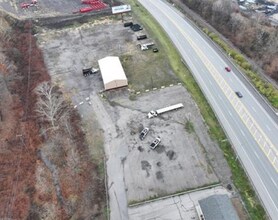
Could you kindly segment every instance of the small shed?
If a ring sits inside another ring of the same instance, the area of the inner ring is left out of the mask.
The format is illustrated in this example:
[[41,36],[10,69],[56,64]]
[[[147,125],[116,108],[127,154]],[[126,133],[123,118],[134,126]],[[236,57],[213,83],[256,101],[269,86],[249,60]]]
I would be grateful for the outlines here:
[[98,60],[98,62],[102,77],[104,85],[105,90],[108,90],[116,88],[123,87],[128,85],[128,81],[120,61],[119,57],[113,56],[109,56],[102,59]]
[[201,200],[199,200],[199,204],[201,208],[205,220],[239,220],[239,218],[235,209],[230,199],[227,195],[213,195]]

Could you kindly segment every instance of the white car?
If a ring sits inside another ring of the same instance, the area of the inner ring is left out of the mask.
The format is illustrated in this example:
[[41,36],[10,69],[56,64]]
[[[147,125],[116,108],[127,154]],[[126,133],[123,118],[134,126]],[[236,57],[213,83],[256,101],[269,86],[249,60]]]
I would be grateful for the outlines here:
[[149,128],[146,127],[141,131],[139,136],[140,140],[143,140],[148,133],[149,132]]
[[150,148],[153,150],[156,148],[161,141],[162,140],[158,137],[150,144]]

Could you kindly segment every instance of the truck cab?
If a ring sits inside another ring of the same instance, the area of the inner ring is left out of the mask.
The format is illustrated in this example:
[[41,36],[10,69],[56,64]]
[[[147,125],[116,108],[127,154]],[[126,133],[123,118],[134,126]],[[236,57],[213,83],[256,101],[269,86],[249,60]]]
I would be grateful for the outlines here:
[[148,113],[148,117],[149,119],[157,116],[157,112],[153,110]]

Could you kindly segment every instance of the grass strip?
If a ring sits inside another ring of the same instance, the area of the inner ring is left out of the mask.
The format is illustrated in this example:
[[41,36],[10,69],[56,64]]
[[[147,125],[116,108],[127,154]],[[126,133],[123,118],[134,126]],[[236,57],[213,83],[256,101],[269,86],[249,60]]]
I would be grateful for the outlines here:
[[187,89],[191,94],[198,106],[205,121],[209,128],[210,137],[218,142],[231,169],[233,182],[240,194],[251,219],[261,220],[267,218],[265,211],[259,201],[243,169],[238,161],[234,151],[229,142],[222,142],[227,138],[218,121],[215,115],[189,70],[184,65],[181,61],[181,57],[166,33],[158,23],[137,0],[127,0],[132,7],[134,17],[141,22],[144,27],[160,45],[162,48],[164,53],[168,55],[169,62],[174,72],[182,81]]

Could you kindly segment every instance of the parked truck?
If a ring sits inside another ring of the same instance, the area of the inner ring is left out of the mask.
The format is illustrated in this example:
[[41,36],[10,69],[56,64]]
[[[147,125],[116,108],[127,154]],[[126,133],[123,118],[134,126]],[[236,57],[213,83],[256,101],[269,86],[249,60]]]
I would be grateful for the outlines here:
[[163,108],[157,110],[153,110],[148,113],[148,118],[152,118],[157,116],[163,113],[174,110],[184,107],[182,103],[178,103],[178,104],[173,105]]

